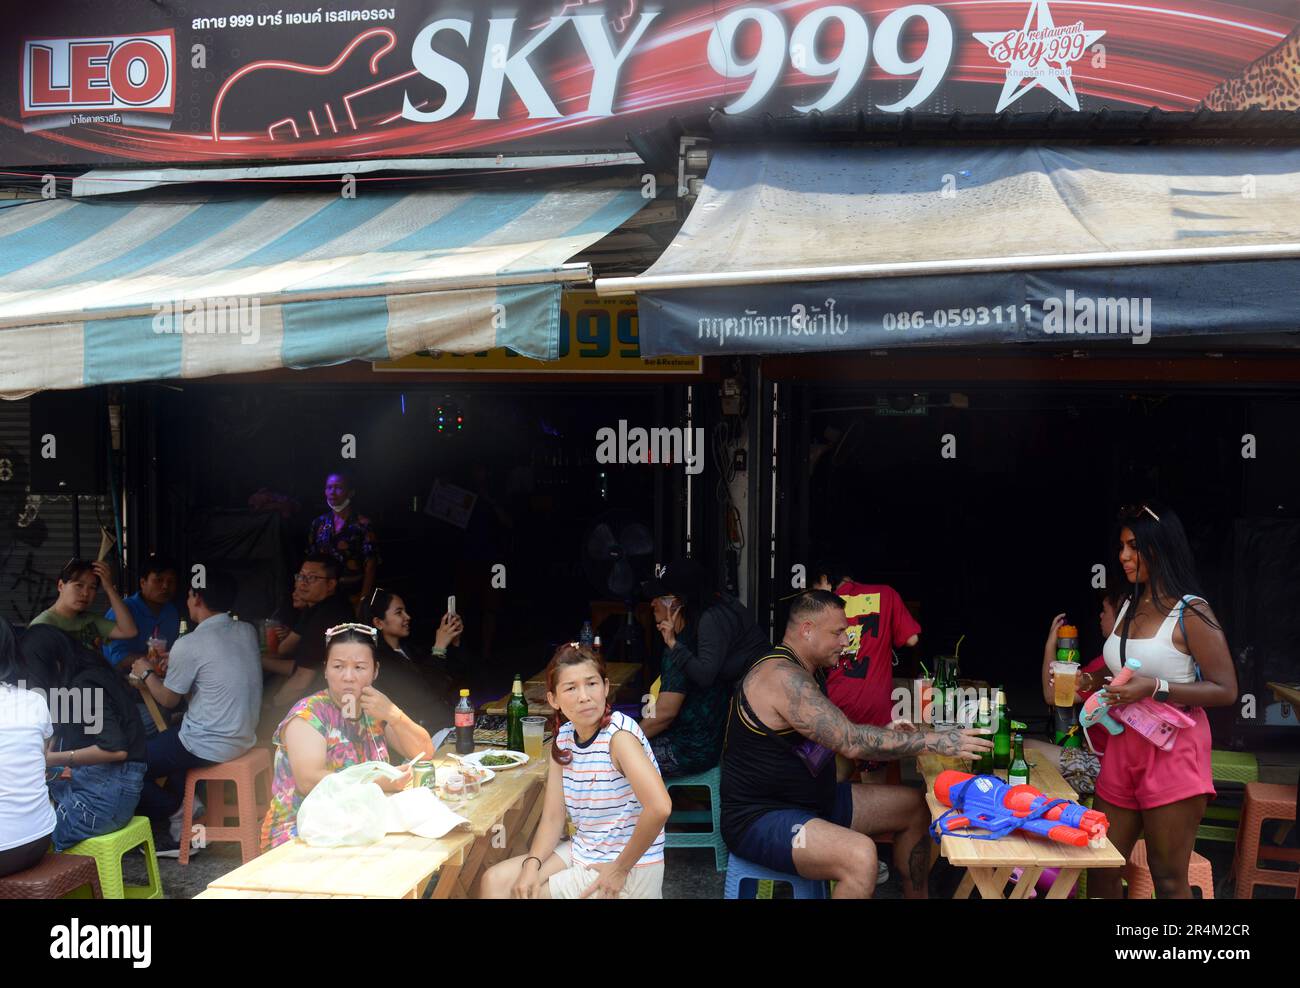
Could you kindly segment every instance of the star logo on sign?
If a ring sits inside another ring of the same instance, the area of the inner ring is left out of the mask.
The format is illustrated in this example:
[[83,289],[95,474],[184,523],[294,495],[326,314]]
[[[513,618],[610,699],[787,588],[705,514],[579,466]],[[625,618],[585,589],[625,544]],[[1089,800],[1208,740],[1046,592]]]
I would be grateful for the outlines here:
[[1007,66],[1005,82],[995,112],[1000,112],[1037,86],[1041,86],[1075,111],[1079,110],[1078,99],[1073,86],[1071,65],[1107,32],[1085,30],[1082,20],[1059,28],[1054,23],[1046,0],[1032,0],[1023,28],[1004,32],[974,32],[974,37],[984,45],[995,60]]

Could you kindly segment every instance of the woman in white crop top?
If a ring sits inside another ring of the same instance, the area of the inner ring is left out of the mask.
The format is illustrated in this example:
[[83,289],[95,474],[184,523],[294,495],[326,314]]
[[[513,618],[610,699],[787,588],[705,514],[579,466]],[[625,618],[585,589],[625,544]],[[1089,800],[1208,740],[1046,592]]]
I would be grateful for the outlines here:
[[[1231,705],[1237,698],[1237,677],[1226,639],[1207,602],[1194,592],[1195,578],[1193,558],[1182,525],[1172,510],[1153,501],[1121,510],[1117,537],[1120,562],[1132,591],[1102,649],[1109,676],[1116,676],[1129,661],[1140,660],[1142,670],[1124,684],[1105,688],[1111,703],[1124,704],[1153,700],[1171,705],[1195,720],[1194,726],[1180,731],[1172,748],[1164,752],[1130,727],[1109,740],[1096,787],[1095,808],[1105,813],[1110,821],[1109,838],[1127,858],[1139,837],[1145,837],[1150,870],[1159,898],[1191,898],[1187,874],[1196,831],[1213,794],[1210,731],[1204,708]],[[1106,898],[1122,897],[1119,869],[1103,869],[1089,874],[1090,893]],[[1080,689],[1095,688],[1098,683],[1080,682]]]

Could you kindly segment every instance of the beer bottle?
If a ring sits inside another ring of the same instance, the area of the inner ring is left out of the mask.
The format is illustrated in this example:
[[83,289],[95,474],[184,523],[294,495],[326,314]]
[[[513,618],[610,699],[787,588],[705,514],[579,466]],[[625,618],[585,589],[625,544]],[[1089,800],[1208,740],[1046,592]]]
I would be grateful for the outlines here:
[[1016,733],[1013,740],[1014,748],[1011,761],[1008,769],[1007,780],[1009,785],[1029,784],[1029,767],[1024,757],[1023,750],[1023,738],[1020,733]]
[[[978,729],[989,730],[992,726],[992,721],[988,696],[982,694],[979,700],[978,715],[974,726]],[[980,754],[973,767],[973,773],[979,775],[992,775],[994,770],[994,757],[991,749]]]
[[995,769],[1004,770],[1008,768],[1010,762],[1011,746],[1011,731],[1004,690],[998,689],[996,695],[996,724],[994,738],[993,760]]
[[465,755],[473,753],[475,748],[474,735],[475,714],[469,698],[470,694],[469,689],[460,689],[459,694],[460,698],[454,712],[454,717],[456,736],[456,754]]
[[514,751],[523,751],[522,719],[529,715],[529,708],[524,696],[522,682],[520,674],[516,673],[513,684],[511,697],[507,706],[507,749]]

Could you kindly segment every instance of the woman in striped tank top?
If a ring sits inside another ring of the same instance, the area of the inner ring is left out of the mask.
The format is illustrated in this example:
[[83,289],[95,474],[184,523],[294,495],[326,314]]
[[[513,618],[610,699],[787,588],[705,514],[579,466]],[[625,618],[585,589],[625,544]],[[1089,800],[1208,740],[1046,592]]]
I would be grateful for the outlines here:
[[[546,670],[547,702],[558,711],[542,815],[527,856],[509,859],[490,868],[482,877],[479,895],[484,898],[662,898],[664,827],[672,807],[649,742],[634,719],[612,711],[604,660],[573,642],[557,650]],[[562,841],[567,816],[577,829],[571,841]]]

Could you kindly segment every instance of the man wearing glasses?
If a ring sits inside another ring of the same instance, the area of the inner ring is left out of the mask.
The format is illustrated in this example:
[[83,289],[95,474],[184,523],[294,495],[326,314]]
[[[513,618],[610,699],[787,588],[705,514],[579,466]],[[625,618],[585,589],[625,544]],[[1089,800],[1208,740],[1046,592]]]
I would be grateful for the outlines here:
[[327,629],[354,621],[354,614],[348,600],[338,593],[338,562],[329,556],[313,555],[305,559],[294,579],[293,606],[300,611],[299,618],[292,631],[280,641],[276,653],[263,658],[263,667],[269,672],[287,677],[275,692],[272,699],[277,706],[289,705],[318,688],[326,651],[325,634]]

